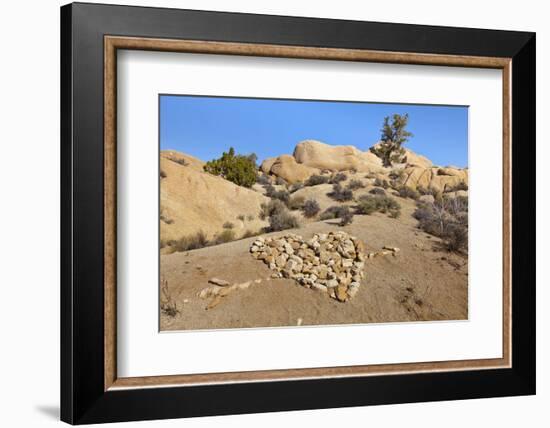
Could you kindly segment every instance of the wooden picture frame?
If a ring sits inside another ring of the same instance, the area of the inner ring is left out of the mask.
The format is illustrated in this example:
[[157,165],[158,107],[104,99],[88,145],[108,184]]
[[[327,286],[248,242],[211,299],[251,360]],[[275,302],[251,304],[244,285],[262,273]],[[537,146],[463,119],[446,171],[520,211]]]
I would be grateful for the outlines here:
[[[535,393],[535,194],[535,34],[529,33],[376,23],[87,4],[76,4],[61,7],[62,193],[62,293],[61,310],[62,420],[75,424],[240,413],[531,394]],[[128,49],[196,53],[451,66],[501,69],[503,77],[503,302],[503,358],[495,359],[318,368],[125,378],[116,376],[116,49]]]

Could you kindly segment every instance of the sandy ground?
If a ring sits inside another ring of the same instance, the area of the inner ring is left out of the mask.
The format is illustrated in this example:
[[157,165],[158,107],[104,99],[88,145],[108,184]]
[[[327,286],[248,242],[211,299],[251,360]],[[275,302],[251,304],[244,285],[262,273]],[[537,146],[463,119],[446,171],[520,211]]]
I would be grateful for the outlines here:
[[[290,279],[268,279],[272,273],[264,263],[253,258],[248,251],[252,238],[192,251],[161,256],[161,270],[163,278],[168,281],[168,292],[177,305],[179,312],[176,316],[161,315],[161,330],[216,329],[299,325],[319,325],[468,319],[468,273],[466,256],[450,253],[441,249],[440,241],[416,228],[416,221],[411,216],[414,209],[413,201],[398,199],[403,206],[401,219],[392,219],[380,213],[369,216],[355,216],[352,225],[338,227],[333,220],[310,223],[291,231],[309,239],[314,233],[343,230],[362,239],[368,251],[378,251],[385,245],[401,248],[397,256],[385,256],[367,260],[365,267],[365,277],[355,298],[348,302],[341,303],[329,298],[326,294],[302,287]],[[247,290],[239,290],[223,298],[221,303],[213,309],[206,309],[209,300],[200,299],[197,294],[208,285],[208,279],[213,277],[238,282],[261,279],[261,283],[251,285]],[[278,235],[286,232],[276,232],[268,235]]]

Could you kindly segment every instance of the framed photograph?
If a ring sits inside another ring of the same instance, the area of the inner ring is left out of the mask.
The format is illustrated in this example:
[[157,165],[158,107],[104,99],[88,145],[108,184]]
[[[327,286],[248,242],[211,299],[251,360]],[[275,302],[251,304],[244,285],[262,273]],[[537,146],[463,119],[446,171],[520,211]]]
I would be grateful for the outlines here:
[[535,394],[535,37],[533,33],[75,3],[61,8],[61,153],[62,157],[61,420],[75,424]]

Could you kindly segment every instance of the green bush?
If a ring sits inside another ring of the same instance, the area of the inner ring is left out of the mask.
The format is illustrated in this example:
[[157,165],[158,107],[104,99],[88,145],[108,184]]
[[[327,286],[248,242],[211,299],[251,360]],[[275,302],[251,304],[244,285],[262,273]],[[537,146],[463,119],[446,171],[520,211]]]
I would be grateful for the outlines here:
[[319,213],[320,209],[320,207],[317,201],[312,199],[307,199],[304,203],[302,210],[305,217],[310,218],[315,216]]
[[242,155],[236,155],[234,150],[231,146],[228,153],[224,152],[221,158],[208,161],[203,167],[206,172],[220,176],[240,186],[246,187],[250,187],[257,181],[257,175],[256,166],[251,155],[246,156]]

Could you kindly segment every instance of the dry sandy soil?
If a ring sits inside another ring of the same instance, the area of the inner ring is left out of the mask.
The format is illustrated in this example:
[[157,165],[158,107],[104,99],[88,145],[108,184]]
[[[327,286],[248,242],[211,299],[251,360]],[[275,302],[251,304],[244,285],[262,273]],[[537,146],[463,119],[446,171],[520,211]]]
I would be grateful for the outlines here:
[[[421,321],[426,320],[459,320],[468,318],[468,271],[467,256],[447,252],[441,248],[439,239],[420,231],[411,215],[414,209],[414,201],[397,198],[402,206],[402,218],[394,219],[379,213],[368,216],[356,215],[352,224],[342,227],[337,225],[338,220],[319,221],[305,224],[299,229],[268,234],[275,236],[293,232],[308,240],[315,233],[343,230],[363,240],[368,252],[378,251],[384,246],[398,247],[401,251],[395,256],[389,255],[366,260],[363,282],[355,298],[343,303],[329,298],[327,294],[300,286],[293,279],[270,279],[271,271],[262,261],[253,259],[248,249],[255,238],[249,238],[207,248],[161,256],[161,273],[167,284],[169,296],[176,302],[179,311],[174,317],[161,313],[161,330],[179,330],[311,325]],[[253,283],[247,290],[238,290],[227,296],[215,308],[207,309],[208,301],[197,297],[200,291],[209,286],[208,281],[212,276],[236,283],[261,279],[261,283]]]

